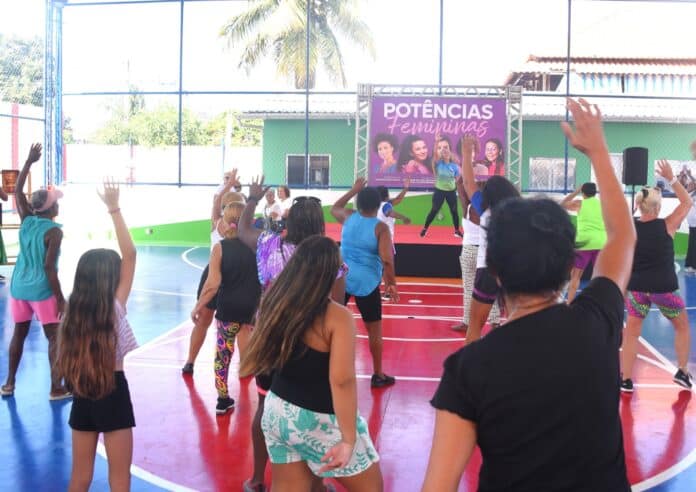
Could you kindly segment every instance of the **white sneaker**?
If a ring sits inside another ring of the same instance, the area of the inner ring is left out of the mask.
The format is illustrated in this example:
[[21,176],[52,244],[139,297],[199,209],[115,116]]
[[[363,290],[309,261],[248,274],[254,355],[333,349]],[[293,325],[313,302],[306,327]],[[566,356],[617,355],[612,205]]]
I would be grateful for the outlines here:
[[688,274],[692,274],[696,273],[696,268],[690,267],[685,267],[684,271]]

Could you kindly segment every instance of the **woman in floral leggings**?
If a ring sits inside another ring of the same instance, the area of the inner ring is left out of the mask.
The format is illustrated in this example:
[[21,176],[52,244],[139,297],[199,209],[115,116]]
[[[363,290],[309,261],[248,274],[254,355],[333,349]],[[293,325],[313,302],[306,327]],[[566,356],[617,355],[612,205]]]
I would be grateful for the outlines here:
[[224,414],[234,406],[234,400],[229,396],[227,382],[229,366],[234,352],[235,338],[245,324],[251,324],[256,310],[261,292],[256,265],[255,253],[237,238],[237,225],[245,204],[244,197],[236,192],[236,199],[227,201],[222,219],[230,226],[223,240],[214,246],[211,253],[208,276],[197,304],[192,313],[192,318],[195,322],[208,302],[217,295],[216,312],[217,341],[214,365],[215,375],[215,383],[218,394],[216,414]]

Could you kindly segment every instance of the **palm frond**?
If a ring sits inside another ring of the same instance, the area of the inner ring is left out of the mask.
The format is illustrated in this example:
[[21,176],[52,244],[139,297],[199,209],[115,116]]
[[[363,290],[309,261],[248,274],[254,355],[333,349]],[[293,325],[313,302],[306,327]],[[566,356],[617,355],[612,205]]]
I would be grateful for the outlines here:
[[256,38],[247,44],[241,56],[238,66],[240,68],[244,68],[248,75],[250,70],[268,50],[269,46],[269,37],[260,33]]
[[348,40],[363,47],[374,60],[376,53],[375,43],[369,26],[358,17],[356,2],[348,0],[328,0],[331,7],[326,9],[328,13],[327,20],[330,26],[334,27]]
[[343,88],[347,83],[344,67],[343,58],[338,41],[329,26],[322,22],[318,24],[320,28],[317,37],[318,50],[325,68],[330,78],[334,82],[339,82]]
[[231,18],[221,29],[220,36],[225,37],[230,44],[236,41],[245,39],[253,31],[263,23],[275,10],[281,2],[281,0],[261,0],[254,5],[248,10]]

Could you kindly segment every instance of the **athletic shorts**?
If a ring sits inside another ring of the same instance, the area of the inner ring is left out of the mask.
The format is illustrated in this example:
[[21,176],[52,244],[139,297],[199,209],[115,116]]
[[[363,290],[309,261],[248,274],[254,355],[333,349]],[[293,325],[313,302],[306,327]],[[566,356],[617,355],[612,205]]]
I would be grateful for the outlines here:
[[285,464],[305,461],[313,473],[323,477],[347,477],[361,474],[380,459],[369,434],[367,424],[359,414],[356,420],[356,442],[351,459],[344,467],[326,472],[319,475],[318,470],[326,464],[320,460],[331,447],[340,442],[342,438],[335,414],[318,413],[297,406],[282,399],[270,391],[266,398],[261,424],[270,460],[272,464]]
[[489,272],[487,268],[477,268],[475,278],[473,291],[472,295],[473,299],[485,304],[494,304],[498,296],[500,288],[499,287],[496,278]]
[[576,250],[575,252],[574,267],[584,271],[590,263],[596,262],[597,257],[600,251],[601,250]]
[[53,294],[51,297],[40,301],[30,301],[15,299],[10,296],[10,308],[14,323],[19,323],[31,321],[34,314],[42,325],[55,324],[60,322],[56,298]]
[[367,296],[354,296],[346,292],[344,305],[346,306],[351,297],[355,297],[356,304],[364,322],[374,322],[382,320],[382,303],[379,285]]
[[[199,299],[203,288],[208,276],[209,269],[209,265],[206,265],[201,275],[197,292],[197,299]],[[217,294],[205,305],[209,309],[215,311],[217,306]]]
[[135,422],[128,384],[123,371],[115,371],[115,387],[114,391],[102,399],[96,400],[74,396],[68,424],[73,430],[91,432],[108,432],[135,427]]
[[628,291],[625,298],[625,304],[629,315],[637,318],[644,319],[647,315],[652,304],[655,304],[662,314],[670,320],[678,317],[685,308],[685,303],[678,290],[670,293],[648,293],[633,291]]

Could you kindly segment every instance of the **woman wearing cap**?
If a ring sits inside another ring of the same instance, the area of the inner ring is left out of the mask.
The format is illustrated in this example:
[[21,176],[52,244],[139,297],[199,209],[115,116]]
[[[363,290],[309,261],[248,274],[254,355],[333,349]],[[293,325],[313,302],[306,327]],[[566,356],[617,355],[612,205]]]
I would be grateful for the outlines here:
[[32,318],[35,314],[43,327],[45,335],[48,340],[48,352],[51,371],[51,387],[49,399],[53,400],[66,398],[72,396],[62,384],[54,368],[57,345],[57,329],[65,302],[57,274],[57,264],[62,238],[61,226],[54,221],[59,209],[57,200],[63,196],[61,191],[54,189],[41,189],[32,193],[30,205],[23,190],[24,185],[32,164],[40,159],[42,147],[38,143],[31,146],[28,158],[17,179],[15,198],[21,221],[19,232],[20,249],[10,286],[10,308],[15,324],[15,328],[9,348],[9,368],[6,383],[0,389],[0,394],[7,396],[13,395],[15,388],[15,378]]

